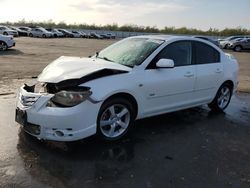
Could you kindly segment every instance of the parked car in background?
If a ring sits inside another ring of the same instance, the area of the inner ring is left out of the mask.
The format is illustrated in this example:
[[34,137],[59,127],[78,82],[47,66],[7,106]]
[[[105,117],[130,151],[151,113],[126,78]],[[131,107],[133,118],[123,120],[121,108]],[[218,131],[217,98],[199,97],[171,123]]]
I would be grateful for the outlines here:
[[79,140],[95,134],[99,135],[102,139],[112,141],[119,139],[124,136],[133,125],[134,120],[198,106],[208,104],[210,108],[216,112],[224,111],[229,104],[231,97],[238,87],[238,62],[232,55],[224,53],[220,48],[207,41],[192,37],[176,36],[144,36],[127,38],[111,45],[90,58],[74,57],[60,57],[46,67],[40,75],[35,85],[29,85],[25,84],[20,88],[17,99],[16,120],[26,132],[40,139],[62,141],[70,141]]
[[241,39],[246,38],[248,38],[248,36],[238,35],[240,36],[231,36],[224,39],[218,39],[219,45],[219,47],[223,49],[227,49],[230,41],[232,41],[236,39],[243,38]]
[[0,51],[4,51],[7,50],[7,49],[12,47],[15,46],[15,42],[12,36],[8,36],[0,34]]
[[53,33],[46,30],[47,29],[41,28],[33,28],[29,31],[28,36],[31,37],[38,37],[45,38],[49,38],[53,37]]
[[89,34],[89,38],[99,39],[103,39],[104,38],[100,35],[94,32],[92,32]]
[[203,36],[194,36],[195,38],[199,38],[210,42],[216,45],[217,46],[219,46],[219,42],[210,38]]
[[58,37],[64,37],[64,34],[56,29],[53,29],[49,28],[47,29],[45,29],[53,34],[53,37],[57,38]]
[[64,35],[64,37],[72,37],[70,38],[74,37],[74,34],[71,32],[65,29],[57,29],[58,31],[63,33]]
[[238,40],[234,40],[230,42],[229,43],[228,48],[233,50],[237,52],[239,52],[243,50],[249,50],[250,48],[250,38],[243,38],[245,39]]
[[75,30],[71,31],[73,34],[75,39],[76,38],[83,38],[84,36],[81,32],[77,31],[73,31]]
[[17,37],[18,36],[18,32],[12,29],[7,27],[8,26],[0,26],[0,34],[7,35],[11,35]]
[[106,36],[107,36],[111,39],[115,39],[116,38],[115,34],[111,33],[107,33]]
[[9,28],[18,32],[18,36],[28,36],[28,32],[26,31],[24,31],[20,29],[17,27],[13,26],[9,26]]
[[23,36],[28,36],[29,32],[30,30],[31,32],[31,28],[23,26],[19,27],[17,27],[22,33]]

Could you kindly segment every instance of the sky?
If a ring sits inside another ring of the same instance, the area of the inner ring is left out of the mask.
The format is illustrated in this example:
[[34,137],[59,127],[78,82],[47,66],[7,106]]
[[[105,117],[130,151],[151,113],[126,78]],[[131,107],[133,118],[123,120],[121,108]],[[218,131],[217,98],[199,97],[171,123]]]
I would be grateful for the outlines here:
[[82,23],[102,25],[116,23],[119,25],[130,24],[135,24],[143,26],[155,26],[159,28],[170,27],[185,27],[206,30],[210,28],[216,28],[220,29],[241,27],[250,29],[250,0],[38,0],[0,0],[0,22],[12,22],[24,19],[27,21],[45,21],[52,20],[57,23],[62,21],[69,24]]

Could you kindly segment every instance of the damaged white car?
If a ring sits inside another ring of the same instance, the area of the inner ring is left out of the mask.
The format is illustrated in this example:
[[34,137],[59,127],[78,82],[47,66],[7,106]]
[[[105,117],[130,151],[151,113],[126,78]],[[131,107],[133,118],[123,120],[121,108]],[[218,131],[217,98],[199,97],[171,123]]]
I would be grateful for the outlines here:
[[222,111],[228,106],[232,95],[236,90],[238,82],[238,62],[233,56],[226,54],[213,44],[204,40],[191,37],[171,36],[162,36],[141,36],[124,39],[106,48],[90,58],[68,57],[61,57],[46,67],[39,76],[35,85],[25,85],[21,87],[17,97],[16,121],[21,124],[25,131],[39,139],[62,141],[72,141],[82,139],[97,134],[105,140],[116,140],[124,136],[132,125],[134,120],[206,104],[213,110]]

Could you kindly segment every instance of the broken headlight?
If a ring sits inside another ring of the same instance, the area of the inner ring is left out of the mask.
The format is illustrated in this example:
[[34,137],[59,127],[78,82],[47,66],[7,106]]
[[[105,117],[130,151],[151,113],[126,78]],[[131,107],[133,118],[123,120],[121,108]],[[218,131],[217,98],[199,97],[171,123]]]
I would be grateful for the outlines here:
[[[48,106],[56,106],[67,107],[71,107],[75,106],[88,99],[89,97],[92,93],[90,90],[80,91],[66,91],[64,90],[57,93],[53,96],[48,104]],[[54,105],[50,104],[53,103],[54,103]]]

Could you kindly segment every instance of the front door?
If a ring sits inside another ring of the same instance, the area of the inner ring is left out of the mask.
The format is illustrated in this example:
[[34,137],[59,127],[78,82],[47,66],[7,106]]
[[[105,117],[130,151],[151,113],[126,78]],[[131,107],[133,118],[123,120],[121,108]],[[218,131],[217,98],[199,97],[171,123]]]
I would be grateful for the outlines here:
[[[145,116],[149,116],[171,111],[183,108],[192,104],[193,98],[194,87],[196,74],[195,69],[195,65],[192,64],[192,45],[190,41],[179,41],[170,44],[163,49],[154,59],[148,67],[147,69],[139,73],[138,77],[141,82],[143,86],[143,100],[144,98],[143,107]],[[172,59],[175,65],[174,68],[158,68],[156,64],[159,59]]]

